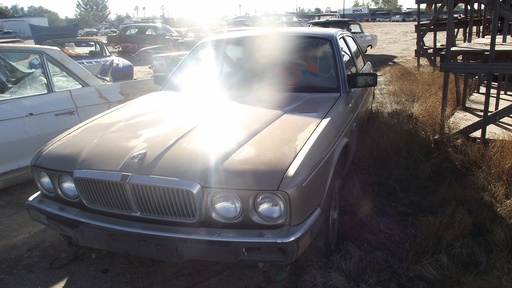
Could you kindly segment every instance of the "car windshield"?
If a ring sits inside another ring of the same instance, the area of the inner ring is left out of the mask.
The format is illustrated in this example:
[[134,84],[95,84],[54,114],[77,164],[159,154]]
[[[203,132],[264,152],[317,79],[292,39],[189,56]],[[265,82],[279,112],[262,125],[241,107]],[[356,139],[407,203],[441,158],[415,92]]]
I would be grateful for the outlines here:
[[339,79],[332,43],[325,38],[304,36],[298,37],[289,36],[283,37],[270,34],[266,35],[256,35],[207,41],[200,44],[189,53],[172,74],[162,90],[183,91],[187,92],[212,91],[219,88],[225,91],[245,91],[252,92],[269,90],[274,91],[311,92],[339,92],[340,88]]
[[72,57],[82,57],[86,56],[95,57],[106,57],[111,55],[109,50],[105,48],[105,46],[101,43],[94,41],[68,41],[66,42],[61,42],[56,44],[63,52]]

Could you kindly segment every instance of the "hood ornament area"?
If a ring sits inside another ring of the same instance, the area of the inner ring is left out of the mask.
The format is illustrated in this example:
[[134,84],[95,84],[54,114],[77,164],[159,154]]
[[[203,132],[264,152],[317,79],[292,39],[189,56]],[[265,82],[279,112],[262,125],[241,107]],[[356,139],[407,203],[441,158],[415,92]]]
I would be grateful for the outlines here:
[[135,162],[139,162],[144,160],[147,154],[147,152],[146,150],[142,150],[135,153],[130,156],[130,160]]

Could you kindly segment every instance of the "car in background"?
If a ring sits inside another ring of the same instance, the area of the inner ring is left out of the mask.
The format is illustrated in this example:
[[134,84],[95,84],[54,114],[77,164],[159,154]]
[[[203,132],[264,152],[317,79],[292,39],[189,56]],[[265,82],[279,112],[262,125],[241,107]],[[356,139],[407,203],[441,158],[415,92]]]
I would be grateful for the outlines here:
[[409,12],[405,12],[405,13],[392,16],[390,20],[392,22],[409,22],[416,21],[416,17],[415,13]]
[[176,48],[180,51],[189,51],[198,43],[205,38],[211,34],[211,32],[206,29],[199,27],[191,27],[184,29],[183,32],[178,40],[176,44]]
[[[165,44],[145,47],[135,52],[134,57],[136,63],[147,64],[154,64],[155,60],[159,63],[163,64],[168,63],[167,67],[170,67],[176,64],[174,60],[175,55],[184,55],[204,38],[211,34],[209,30],[198,27],[190,27],[180,30],[175,30],[181,35],[178,37],[173,37],[173,41]],[[162,73],[160,71],[156,72],[158,79]],[[167,71],[166,76],[170,73],[169,69],[163,69]],[[183,57],[178,56],[177,60]],[[184,52],[186,53],[179,53]]]
[[342,197],[355,182],[348,172],[371,109],[378,77],[351,33],[337,29],[297,27],[293,28],[252,29],[221,34],[207,38],[195,46],[175,68],[160,91],[139,98],[110,110],[54,139],[40,149],[31,162],[33,176],[40,190],[28,199],[27,209],[31,218],[62,234],[70,243],[176,262],[197,259],[212,261],[267,263],[291,263],[302,255],[320,260],[333,253],[340,236],[340,219],[345,206]]
[[99,35],[99,31],[97,29],[93,28],[85,28],[83,31],[83,35],[81,36],[88,37],[97,36]]
[[108,36],[117,34],[118,30],[111,26],[102,26],[98,31],[98,35],[104,36]]
[[301,22],[295,14],[265,14],[260,16],[254,26],[273,27],[307,27],[307,23]]
[[129,101],[141,95],[158,89],[151,79],[128,81],[116,83],[108,83],[92,74],[56,47],[36,45],[5,44],[0,46],[0,146],[2,150],[0,154],[0,189],[30,179],[29,166],[30,160],[40,147],[53,138],[70,128],[98,114],[118,105]]
[[407,20],[405,15],[395,15],[390,18],[390,22],[406,22]]
[[176,43],[181,37],[179,33],[167,25],[151,23],[139,23],[137,24],[130,24],[123,26],[117,34],[107,36],[107,45],[111,46],[117,50],[118,54],[129,55],[133,55],[138,51],[143,48],[151,46],[164,45],[168,45]]
[[327,18],[329,19],[317,20],[309,21],[308,24],[313,27],[336,28],[344,30],[352,33],[354,37],[365,53],[370,49],[377,47],[378,37],[374,34],[365,32],[361,23],[357,21],[352,19],[340,18]]
[[112,55],[105,43],[102,40],[94,38],[66,38],[64,39],[59,39],[47,40],[42,44],[58,47],[66,54],[93,74],[97,74],[106,78],[113,82],[132,80],[134,77],[134,67],[131,62],[123,58]]
[[23,34],[16,32],[12,30],[4,30],[0,31],[0,39],[21,39],[23,38]]

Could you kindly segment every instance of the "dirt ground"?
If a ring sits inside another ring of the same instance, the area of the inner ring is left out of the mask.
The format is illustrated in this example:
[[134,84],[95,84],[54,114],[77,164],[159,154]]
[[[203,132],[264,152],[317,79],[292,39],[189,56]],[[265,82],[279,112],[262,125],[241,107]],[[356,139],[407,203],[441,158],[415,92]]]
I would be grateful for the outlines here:
[[[0,223],[0,287],[170,287],[292,287],[297,285],[290,274],[294,273],[281,266],[266,266],[261,267],[234,263],[215,263],[199,261],[193,261],[180,264],[161,262],[91,249],[68,247],[58,234],[30,219],[25,209],[25,201],[38,190],[32,181],[0,190],[0,209],[2,217]],[[365,31],[378,34],[378,46],[368,52],[368,58],[379,72],[385,67],[394,63],[415,61],[414,55],[416,36],[414,32],[414,23],[364,23]],[[136,78],[148,78],[151,73],[147,65],[136,67]]]

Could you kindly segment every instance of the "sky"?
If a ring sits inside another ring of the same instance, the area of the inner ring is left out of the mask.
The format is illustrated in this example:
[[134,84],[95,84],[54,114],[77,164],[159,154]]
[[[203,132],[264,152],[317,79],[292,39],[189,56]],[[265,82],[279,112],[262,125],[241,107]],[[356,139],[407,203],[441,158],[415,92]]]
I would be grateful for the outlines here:
[[[190,0],[153,0],[149,1],[139,0],[108,0],[112,19],[118,14],[123,16],[127,13],[133,16],[146,17],[154,16],[163,14],[161,8],[164,7],[164,12],[167,17],[191,17],[195,16],[202,17],[209,15],[222,16],[235,16],[241,14],[259,15],[265,12],[274,13],[281,13],[287,11],[294,11],[298,7],[308,9],[320,8],[324,11],[329,6],[333,11],[343,8],[343,1],[346,8],[352,7],[354,0],[340,0],[336,1],[330,0],[222,0],[218,1]],[[9,7],[17,3],[20,7],[38,6],[42,6],[59,14],[60,18],[70,17],[74,17],[77,0],[47,1],[43,6],[40,0],[0,0],[0,4]],[[399,0],[399,4],[403,5],[404,8],[415,8],[415,0]],[[136,6],[140,8],[137,16],[134,10]],[[146,7],[145,11],[141,8]]]

